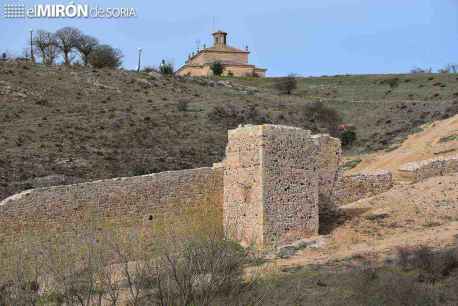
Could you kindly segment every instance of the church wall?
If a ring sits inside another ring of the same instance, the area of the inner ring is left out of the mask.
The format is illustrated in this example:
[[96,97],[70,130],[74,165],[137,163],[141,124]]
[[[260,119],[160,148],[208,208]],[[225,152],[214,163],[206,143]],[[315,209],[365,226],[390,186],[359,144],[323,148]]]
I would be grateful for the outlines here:
[[210,66],[198,67],[186,66],[188,67],[185,67],[178,72],[178,75],[183,76],[188,76],[186,75],[201,77],[205,77],[209,75],[210,73]]
[[214,52],[203,52],[201,53],[189,63],[192,64],[196,64],[201,65],[207,63],[211,63],[217,61],[231,61],[239,63],[246,64],[248,63],[248,54],[246,53],[224,52],[218,52],[212,51]]
[[225,71],[224,69],[223,75],[229,75],[229,71],[232,72],[232,75],[238,77],[249,77],[254,75],[254,71],[255,71],[254,67],[233,66],[232,66],[225,66]]

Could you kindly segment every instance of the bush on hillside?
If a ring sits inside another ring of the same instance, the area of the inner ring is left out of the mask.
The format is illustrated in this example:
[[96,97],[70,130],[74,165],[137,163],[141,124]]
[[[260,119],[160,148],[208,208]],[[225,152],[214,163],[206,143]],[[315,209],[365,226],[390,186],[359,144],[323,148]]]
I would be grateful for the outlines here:
[[398,247],[397,252],[400,266],[404,271],[417,270],[420,272],[419,276],[421,280],[436,281],[450,274],[452,270],[458,268],[458,249],[454,249],[438,252],[434,252],[430,247],[424,246],[417,247]]
[[381,84],[384,84],[389,85],[390,88],[393,89],[399,86],[400,79],[397,77],[392,78],[386,79],[381,81]]
[[215,76],[221,76],[224,70],[224,68],[221,62],[217,61],[216,61],[211,64],[210,68]]
[[90,54],[88,60],[91,65],[96,68],[110,68],[114,69],[119,68],[122,64],[122,60],[123,56],[121,51],[112,47],[108,45],[100,45],[95,47],[93,51]]
[[357,138],[356,132],[352,129],[348,129],[350,130],[345,130],[338,135],[340,140],[341,140],[342,146],[347,147],[351,146]]
[[274,86],[278,91],[281,94],[286,94],[290,95],[297,87],[297,79],[295,75],[291,74],[286,77],[282,78],[277,78],[275,81]]
[[258,109],[257,105],[249,105],[242,107],[232,103],[227,103],[227,104],[215,106],[208,114],[208,119],[216,123],[224,124],[225,127],[230,128],[234,128],[241,124],[257,124],[270,123],[271,121],[270,116],[266,113]]
[[315,102],[310,104],[306,104],[303,113],[306,128],[310,128],[313,132],[317,133],[326,130],[330,135],[334,136],[338,136],[338,128],[342,121],[340,114],[334,109],[328,106],[321,102]]

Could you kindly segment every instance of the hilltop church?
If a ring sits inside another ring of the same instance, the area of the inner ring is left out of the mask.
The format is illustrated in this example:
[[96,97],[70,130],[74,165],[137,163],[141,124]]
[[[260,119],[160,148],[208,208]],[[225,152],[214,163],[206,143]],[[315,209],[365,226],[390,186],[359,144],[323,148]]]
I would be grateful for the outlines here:
[[227,33],[222,31],[218,31],[212,34],[214,38],[214,46],[207,48],[204,46],[203,50],[198,50],[196,54],[191,54],[185,64],[177,70],[176,74],[180,76],[211,76],[213,73],[210,67],[215,62],[220,62],[224,68],[223,75],[227,76],[227,75],[239,77],[251,76],[264,77],[267,69],[257,67],[254,65],[248,63],[248,58],[249,52],[247,46],[244,51],[227,45]]

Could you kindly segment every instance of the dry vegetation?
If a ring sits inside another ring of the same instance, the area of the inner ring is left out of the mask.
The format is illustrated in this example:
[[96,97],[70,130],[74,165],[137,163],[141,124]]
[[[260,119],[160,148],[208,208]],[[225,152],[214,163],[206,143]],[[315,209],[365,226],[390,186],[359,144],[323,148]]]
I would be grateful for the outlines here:
[[335,121],[325,112],[317,117],[312,104],[319,101],[328,109],[334,109],[342,123],[351,124],[356,128],[357,140],[348,150],[352,152],[371,151],[399,141],[421,124],[456,114],[458,110],[458,77],[454,74],[417,74],[396,76],[398,85],[393,88],[385,82],[394,76],[344,76],[297,79],[297,88],[289,95],[281,95],[275,88],[275,79],[222,79],[226,84],[205,80],[178,80],[153,74],[111,70],[102,70],[71,66],[46,67],[39,65],[31,66],[25,63],[1,62],[0,67],[0,143],[3,149],[0,153],[0,199],[25,189],[105,178],[136,175],[169,170],[207,166],[223,159],[227,130],[243,123],[275,123],[309,128],[315,131],[327,131]]
[[[456,247],[439,251],[423,246],[398,248],[395,256],[382,261],[374,254],[369,253],[348,258],[342,261],[301,267],[287,268],[270,264],[267,268],[256,268],[258,262],[254,256],[233,242],[222,239],[221,229],[212,217],[213,212],[200,208],[184,212],[185,218],[167,218],[142,232],[135,231],[127,232],[99,231],[96,220],[87,223],[87,229],[66,237],[52,237],[41,241],[26,239],[10,247],[2,248],[0,284],[0,305],[112,305],[184,305],[413,305],[455,305],[458,301],[458,251]],[[251,267],[248,274],[246,267]]]
[[251,256],[235,242],[224,240],[218,212],[212,205],[201,206],[185,209],[175,216],[167,216],[145,226],[140,230],[136,228],[102,229],[97,219],[89,217],[84,223],[84,230],[80,227],[73,232],[62,236],[48,236],[44,232],[41,237],[25,237],[20,241],[2,245],[0,267],[0,305],[167,305],[212,305],[215,301],[230,298],[251,298],[243,294],[254,284],[252,278],[243,277],[243,267],[251,261]]

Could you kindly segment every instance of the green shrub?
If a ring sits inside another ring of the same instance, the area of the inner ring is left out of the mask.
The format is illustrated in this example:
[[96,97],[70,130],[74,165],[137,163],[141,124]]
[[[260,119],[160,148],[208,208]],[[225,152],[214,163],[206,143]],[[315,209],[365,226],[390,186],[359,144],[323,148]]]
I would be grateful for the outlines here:
[[173,63],[169,61],[167,62],[164,60],[162,60],[162,61],[159,68],[160,73],[164,75],[173,75],[174,73],[174,67]]
[[443,143],[451,141],[458,141],[458,134],[454,134],[456,135],[452,135],[445,137],[443,137],[439,139],[439,143]]
[[343,146],[351,146],[357,138],[356,132],[353,130],[346,130],[342,132],[341,132],[339,136],[339,140],[340,139]]
[[210,68],[215,76],[221,76],[224,70],[224,68],[221,62],[217,61],[216,61],[211,64]]

